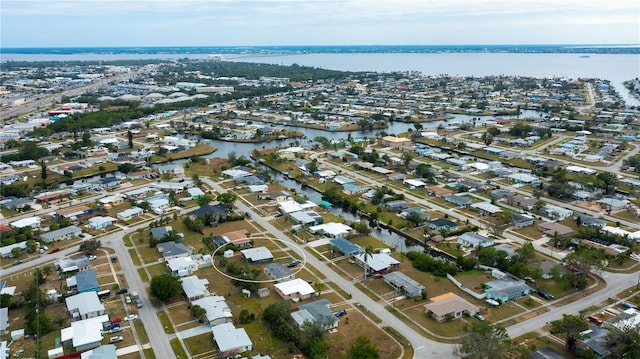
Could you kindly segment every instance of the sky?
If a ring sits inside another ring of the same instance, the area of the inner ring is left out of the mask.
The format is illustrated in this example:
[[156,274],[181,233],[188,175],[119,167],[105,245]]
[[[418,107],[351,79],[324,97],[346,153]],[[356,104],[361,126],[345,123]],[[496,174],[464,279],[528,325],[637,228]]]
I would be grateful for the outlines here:
[[0,0],[0,46],[5,47],[202,46],[319,45],[416,45],[483,44],[640,44],[640,0],[348,0],[52,0]]

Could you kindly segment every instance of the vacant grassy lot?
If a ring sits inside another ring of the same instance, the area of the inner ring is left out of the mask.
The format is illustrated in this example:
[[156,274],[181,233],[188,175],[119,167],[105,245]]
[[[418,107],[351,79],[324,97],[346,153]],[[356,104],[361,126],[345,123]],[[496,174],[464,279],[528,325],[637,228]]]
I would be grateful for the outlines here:
[[215,350],[215,343],[213,337],[211,333],[207,333],[184,339],[184,342],[189,352],[191,357],[210,352]]

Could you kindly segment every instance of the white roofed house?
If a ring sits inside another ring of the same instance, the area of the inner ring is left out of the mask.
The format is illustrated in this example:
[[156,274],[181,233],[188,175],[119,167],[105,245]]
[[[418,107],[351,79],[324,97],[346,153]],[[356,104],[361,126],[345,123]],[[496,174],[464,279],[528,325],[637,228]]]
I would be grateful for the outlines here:
[[49,243],[54,242],[59,240],[63,240],[76,237],[83,232],[81,229],[75,226],[70,226],[62,228],[52,231],[43,233],[40,235],[40,239],[42,242]]
[[458,236],[457,242],[467,247],[476,248],[486,247],[493,245],[493,239],[480,235],[474,232],[466,232]]
[[308,299],[315,295],[316,292],[310,284],[304,280],[299,278],[288,281],[279,283],[274,285],[275,290],[283,299],[287,300],[291,300],[297,302],[301,300]]
[[1,247],[0,248],[0,256],[3,258],[13,258],[14,256],[12,252],[13,248],[20,248],[21,252],[25,252],[27,247],[26,245],[26,241],[22,241],[24,242],[20,242],[5,246]]
[[197,263],[190,257],[178,257],[167,260],[167,266],[173,276],[178,276],[183,277],[191,274],[198,269]]
[[89,291],[65,298],[67,309],[72,316],[74,320],[91,318],[103,315],[105,314],[105,306],[100,301],[95,291]]
[[258,247],[254,248],[245,249],[240,251],[243,258],[250,263],[260,263],[271,262],[274,258],[270,250],[266,247]]
[[194,275],[193,276],[183,277],[181,283],[185,296],[190,302],[204,297],[209,294],[208,289],[209,281],[205,278],[201,279]]
[[381,273],[390,272],[397,269],[399,266],[400,262],[386,253],[376,253],[370,254],[360,253],[353,257],[356,263],[357,264],[371,273]]
[[220,357],[230,357],[253,349],[253,345],[249,337],[243,328],[237,328],[231,323],[222,323],[224,324],[217,325],[211,328],[213,336],[219,351]]
[[193,305],[197,305],[201,307],[206,310],[206,317],[207,323],[211,326],[219,325],[225,323],[231,323],[233,320],[232,313],[230,308],[226,302],[224,297],[218,296],[212,295],[214,296],[205,296],[202,298],[195,300],[190,303]]
[[322,234],[332,238],[344,237],[348,235],[354,229],[344,224],[333,222],[329,222],[331,223],[326,223],[314,226],[309,227],[310,232],[314,234]]
[[21,219],[10,223],[11,227],[19,229],[29,227],[36,229],[40,228],[41,220],[41,218],[37,216],[33,217],[30,217]]
[[131,208],[121,212],[117,213],[117,217],[119,220],[126,221],[136,218],[142,215],[145,212],[140,208],[135,206]]
[[99,346],[103,338],[103,334],[104,324],[109,322],[109,318],[108,315],[102,315],[100,316],[78,321],[72,322],[70,327],[63,328],[60,335],[63,345],[68,346],[73,346],[76,351],[85,351]]
[[95,216],[97,217],[90,218],[86,227],[97,230],[104,229],[112,225],[116,220],[116,219],[108,216],[102,217],[104,216]]

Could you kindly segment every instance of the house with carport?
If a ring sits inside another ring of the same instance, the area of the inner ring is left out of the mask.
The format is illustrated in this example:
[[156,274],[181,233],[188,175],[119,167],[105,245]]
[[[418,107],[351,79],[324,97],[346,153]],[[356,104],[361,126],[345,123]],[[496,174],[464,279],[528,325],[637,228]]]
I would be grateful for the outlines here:
[[386,283],[396,290],[401,291],[408,298],[419,296],[425,291],[425,287],[405,274],[399,271],[394,271],[384,275],[384,282]]
[[212,333],[218,349],[218,354],[222,357],[231,357],[253,349],[253,345],[249,337],[243,328],[237,328],[231,323],[222,323],[211,328]]
[[367,270],[368,273],[383,273],[390,272],[395,270],[400,266],[400,262],[386,253],[376,253],[370,254],[360,253],[353,257],[357,265]]
[[214,326],[226,323],[231,323],[233,320],[232,311],[226,302],[224,297],[213,295],[211,296],[205,296],[190,303],[193,305],[197,305],[206,310],[206,318],[208,326]]
[[100,301],[96,292],[92,291],[84,292],[68,297],[65,299],[67,310],[72,316],[73,320],[81,320],[100,316],[105,314],[105,306]]
[[82,233],[82,229],[78,227],[74,226],[68,226],[60,229],[40,234],[40,239],[42,242],[49,243],[61,240],[64,240],[77,237]]
[[309,283],[302,279],[297,278],[289,281],[278,283],[274,285],[275,290],[283,299],[287,300],[291,300],[295,302],[302,300],[308,299],[314,296],[316,292],[313,288]]
[[183,290],[185,296],[190,303],[197,300],[209,295],[208,288],[209,283],[208,279],[204,278],[199,278],[193,274],[193,276],[182,277],[181,283]]
[[330,308],[331,303],[326,299],[321,299],[312,302],[303,304],[299,306],[297,311],[291,313],[291,317],[295,325],[300,329],[304,329],[305,323],[312,324],[318,322],[323,324],[323,329],[326,330],[337,328],[340,320],[333,314]]
[[438,321],[446,321],[444,320],[459,318],[467,314],[472,315],[478,312],[480,308],[454,293],[449,292],[432,298],[429,304],[425,304],[425,312],[430,316],[434,318]]

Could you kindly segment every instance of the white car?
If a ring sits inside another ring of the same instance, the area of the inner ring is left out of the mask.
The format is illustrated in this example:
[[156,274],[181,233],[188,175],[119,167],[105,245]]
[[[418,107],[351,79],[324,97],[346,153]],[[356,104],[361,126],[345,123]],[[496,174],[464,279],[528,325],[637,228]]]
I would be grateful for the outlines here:
[[96,257],[98,256],[93,255],[91,255],[87,258],[92,261],[98,258]]
[[137,320],[138,316],[139,315],[132,314],[131,315],[127,315],[124,319],[126,321],[132,321]]
[[126,296],[125,299],[126,304],[131,304],[132,302],[131,298],[128,296]]

